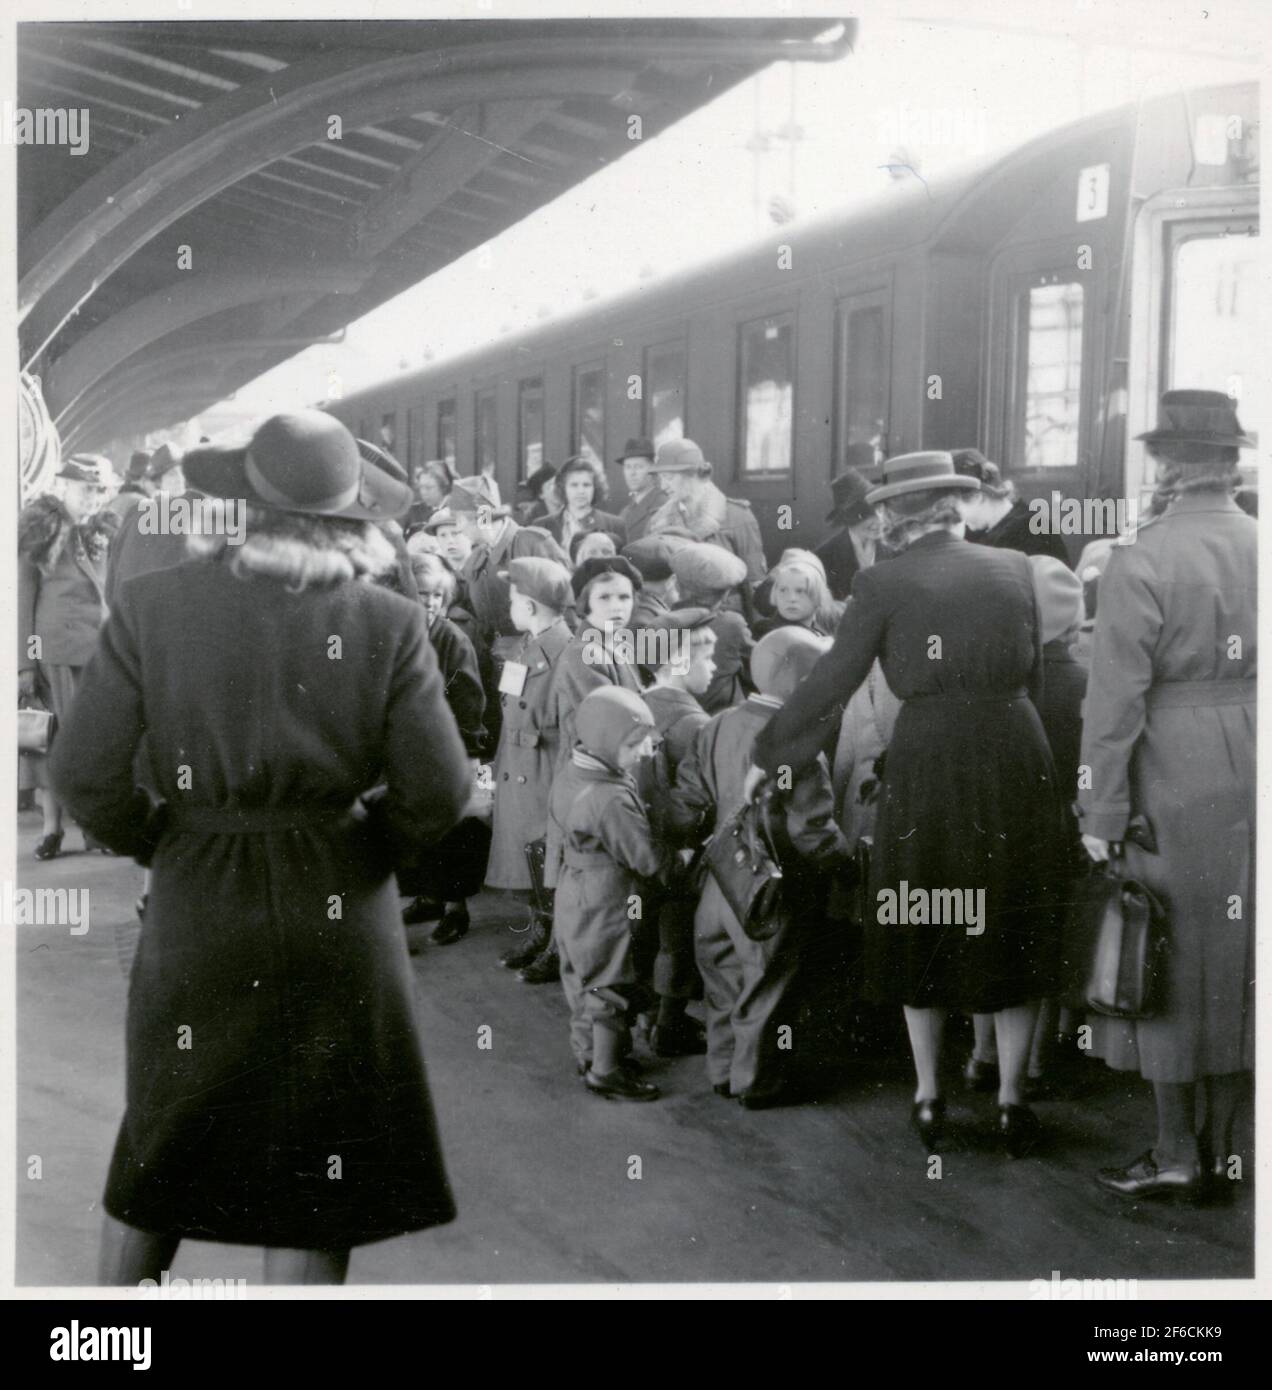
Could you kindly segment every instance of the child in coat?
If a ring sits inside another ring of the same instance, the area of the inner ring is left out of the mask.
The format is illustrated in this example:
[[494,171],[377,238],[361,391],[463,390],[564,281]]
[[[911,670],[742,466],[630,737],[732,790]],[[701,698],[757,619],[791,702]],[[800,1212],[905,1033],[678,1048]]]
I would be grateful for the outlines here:
[[[677,768],[693,749],[697,734],[710,720],[699,701],[714,677],[716,638],[708,608],[669,610],[656,629],[665,639],[653,670],[653,683],[642,696],[654,716],[657,739],[654,756],[639,765],[636,781],[659,839],[674,846],[686,843],[696,824],[682,824],[674,794]],[[651,984],[659,1002],[649,1044],[656,1055],[666,1057],[701,1054],[707,1050],[703,1028],[685,1012],[689,1001],[702,998],[702,983],[693,955],[693,921],[699,893],[682,855],[675,860],[665,889],[659,893],[651,914],[657,929]]]
[[653,716],[641,698],[629,690],[607,685],[588,694],[577,708],[577,741],[569,761],[553,783],[548,812],[561,846],[562,858],[555,891],[554,930],[560,956],[561,981],[571,1016],[571,1043],[578,1070],[590,1092],[613,1100],[648,1101],[658,1098],[658,1088],[639,1079],[630,1058],[630,991],[638,984],[632,936],[633,910],[649,893],[645,880],[663,877],[671,865],[672,852],[654,836],[630,772],[639,761],[652,753]]
[[[475,651],[468,637],[444,615],[454,601],[458,581],[442,557],[418,550],[409,555],[415,590],[428,619],[430,640],[444,681],[446,701],[454,716],[469,757],[477,760],[485,756],[486,732],[483,723],[485,699]],[[441,843],[442,854],[428,856],[435,869],[417,876],[409,871],[400,876],[400,887],[428,889],[415,894],[403,913],[404,924],[414,925],[441,917],[430,939],[439,946],[455,943],[468,933],[470,922],[465,889],[479,887],[484,866],[487,835],[484,826],[466,820]],[[446,864],[441,875],[434,871]]]
[[672,557],[672,566],[682,606],[701,606],[712,610],[711,626],[717,637],[715,677],[700,701],[708,714],[714,714],[739,703],[751,687],[749,661],[753,643],[752,635],[744,617],[726,606],[731,595],[747,581],[747,566],[739,557],[721,546],[706,542],[695,542],[683,546]]
[[[499,743],[493,770],[495,793],[491,851],[486,877],[487,886],[529,896],[535,888],[526,847],[543,836],[550,788],[558,759],[559,732],[551,699],[554,673],[571,635],[562,615],[572,599],[568,572],[556,562],[534,556],[511,560],[505,573],[510,587],[510,618],[522,636],[500,676],[502,715]],[[548,944],[550,925],[547,902],[531,900],[529,934],[501,957],[501,965],[518,970],[529,965]]]
[[756,623],[753,632],[757,640],[784,625],[802,626],[817,636],[833,636],[843,609],[832,597],[821,561],[809,552],[788,552],[770,574],[771,586],[768,597],[773,612]]
[[[847,852],[834,821],[830,775],[823,755],[776,797],[773,809],[784,836],[782,904],[775,932],[762,942],[747,937],[713,876],[707,873],[695,918],[695,954],[704,980],[707,1011],[707,1074],[718,1096],[738,1098],[747,1109],[767,1108],[795,1098],[783,1061],[790,1053],[779,1046],[779,1029],[796,1021],[785,1010],[798,969],[801,920],[817,913],[826,888],[825,871]],[[676,794],[686,817],[705,814],[710,830],[719,830],[744,803],[744,783],[756,737],[831,645],[799,627],[784,627],[760,640],[752,654],[751,671],[759,692],[714,718],[697,735],[693,754],[679,765]]]
[[[635,654],[628,630],[635,594],[641,584],[640,575],[628,561],[617,556],[592,558],[579,566],[571,577],[579,628],[561,656],[553,679],[552,706],[560,734],[558,771],[568,763],[575,740],[575,713],[588,692],[609,685],[639,693],[642,685],[638,670],[629,657]],[[526,983],[546,983],[560,976],[555,944],[551,941],[539,957],[518,975]],[[545,851],[545,882],[548,890],[555,886],[561,848],[552,823],[548,822]]]

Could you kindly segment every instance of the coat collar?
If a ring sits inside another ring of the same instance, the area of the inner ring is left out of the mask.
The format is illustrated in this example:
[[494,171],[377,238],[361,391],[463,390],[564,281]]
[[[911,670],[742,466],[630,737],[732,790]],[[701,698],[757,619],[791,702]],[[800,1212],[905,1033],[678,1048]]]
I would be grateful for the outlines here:
[[572,635],[564,619],[560,617],[556,622],[535,636],[526,638],[524,653],[528,661],[536,652],[552,661],[556,659],[570,642]]
[[1168,519],[1172,516],[1184,513],[1236,513],[1245,514],[1230,493],[1215,491],[1195,491],[1182,494],[1173,499],[1161,519]]

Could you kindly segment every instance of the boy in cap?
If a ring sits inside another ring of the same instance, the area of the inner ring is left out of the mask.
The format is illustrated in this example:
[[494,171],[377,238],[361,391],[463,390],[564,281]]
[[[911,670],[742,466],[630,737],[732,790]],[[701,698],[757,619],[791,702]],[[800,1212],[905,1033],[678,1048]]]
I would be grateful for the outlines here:
[[[572,599],[568,573],[556,562],[534,556],[511,560],[505,572],[510,591],[510,615],[522,638],[503,668],[499,682],[503,719],[494,766],[495,795],[492,843],[486,878],[487,886],[526,895],[535,888],[526,848],[542,838],[546,822],[548,798],[558,757],[559,731],[551,699],[554,671],[571,635],[562,615]],[[543,901],[531,906],[529,935],[501,957],[501,964],[517,970],[530,965],[548,945],[550,925]]]
[[692,542],[682,546],[673,556],[671,565],[684,606],[700,606],[712,610],[711,626],[716,635],[716,675],[700,702],[709,714],[718,713],[742,701],[750,682],[748,665],[753,642],[748,624],[741,615],[723,607],[731,591],[748,580],[746,565],[738,556],[718,545],[702,542]]
[[[707,875],[695,917],[695,955],[704,980],[707,1011],[707,1074],[718,1096],[738,1098],[746,1109],[766,1108],[794,1099],[778,1045],[777,1028],[795,1020],[787,1011],[798,967],[801,924],[824,912],[825,870],[847,850],[834,821],[830,774],[822,754],[787,789],[776,793],[771,812],[782,837],[782,900],[775,932],[763,942],[747,937],[714,877]],[[745,802],[744,782],[756,737],[832,644],[798,627],[783,627],[760,640],[751,658],[757,693],[711,720],[697,735],[693,753],[679,765],[676,792],[685,820],[701,815],[718,831]]]
[[658,1098],[658,1088],[639,1079],[630,1058],[629,995],[637,983],[632,934],[631,905],[647,895],[646,880],[662,877],[669,868],[672,853],[655,839],[631,774],[637,763],[652,752],[653,715],[640,697],[631,691],[608,685],[587,695],[577,709],[578,743],[552,788],[548,815],[563,848],[555,899],[554,928],[561,959],[561,981],[571,1016],[571,1044],[579,1071],[590,1091],[608,1099],[648,1101]]
[[[698,733],[710,720],[699,701],[714,677],[716,640],[709,609],[687,608],[668,612],[655,629],[661,643],[653,669],[653,682],[642,696],[654,717],[657,742],[653,757],[638,767],[637,784],[659,840],[672,845],[685,842],[697,825],[696,819],[684,820],[673,794],[678,766],[691,752]],[[703,1029],[685,1013],[689,1001],[702,998],[702,983],[693,958],[693,925],[698,893],[685,864],[675,859],[665,889],[658,893],[652,915],[657,923],[657,955],[652,969],[653,988],[658,997],[658,1012],[649,1043],[658,1056],[699,1055],[707,1050]]]

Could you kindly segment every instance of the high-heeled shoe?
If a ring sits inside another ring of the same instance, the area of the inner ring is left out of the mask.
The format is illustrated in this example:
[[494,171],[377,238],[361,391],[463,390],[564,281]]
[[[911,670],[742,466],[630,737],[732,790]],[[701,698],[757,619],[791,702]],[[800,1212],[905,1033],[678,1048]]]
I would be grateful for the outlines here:
[[34,856],[37,860],[46,861],[57,857],[60,853],[64,835],[63,830],[44,835],[34,848]]
[[911,1114],[911,1122],[929,1155],[935,1152],[945,1131],[946,1107],[944,1099],[936,1099],[917,1101],[913,1106]]
[[1036,1148],[1042,1137],[1042,1125],[1035,1113],[1026,1106],[1017,1104],[999,1105],[997,1132],[1000,1141],[1011,1158],[1023,1158]]

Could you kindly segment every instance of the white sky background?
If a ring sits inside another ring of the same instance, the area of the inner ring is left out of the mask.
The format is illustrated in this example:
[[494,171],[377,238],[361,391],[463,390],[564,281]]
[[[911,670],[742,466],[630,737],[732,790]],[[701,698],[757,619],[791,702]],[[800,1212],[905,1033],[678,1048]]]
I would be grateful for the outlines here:
[[[256,417],[324,400],[336,375],[345,394],[517,333],[576,310],[588,299],[612,298],[652,271],[655,277],[712,259],[770,227],[769,200],[776,195],[791,201],[800,220],[887,194],[891,177],[882,167],[901,143],[925,178],[1099,110],[1163,90],[1258,78],[1259,64],[1199,56],[1170,25],[1152,41],[1181,46],[1160,51],[1118,46],[1081,46],[1061,36],[1013,33],[977,24],[902,22],[863,19],[854,55],[826,66],[777,64],[621,159],[491,242],[487,267],[477,250],[349,326],[344,343],[307,349],[238,392],[234,400],[207,412],[193,431],[217,432],[234,418]],[[792,69],[802,138],[796,146],[794,198],[790,198],[788,143],[770,137],[789,122]],[[756,130],[770,133],[769,151],[761,156],[757,209],[755,158],[747,146]]]

